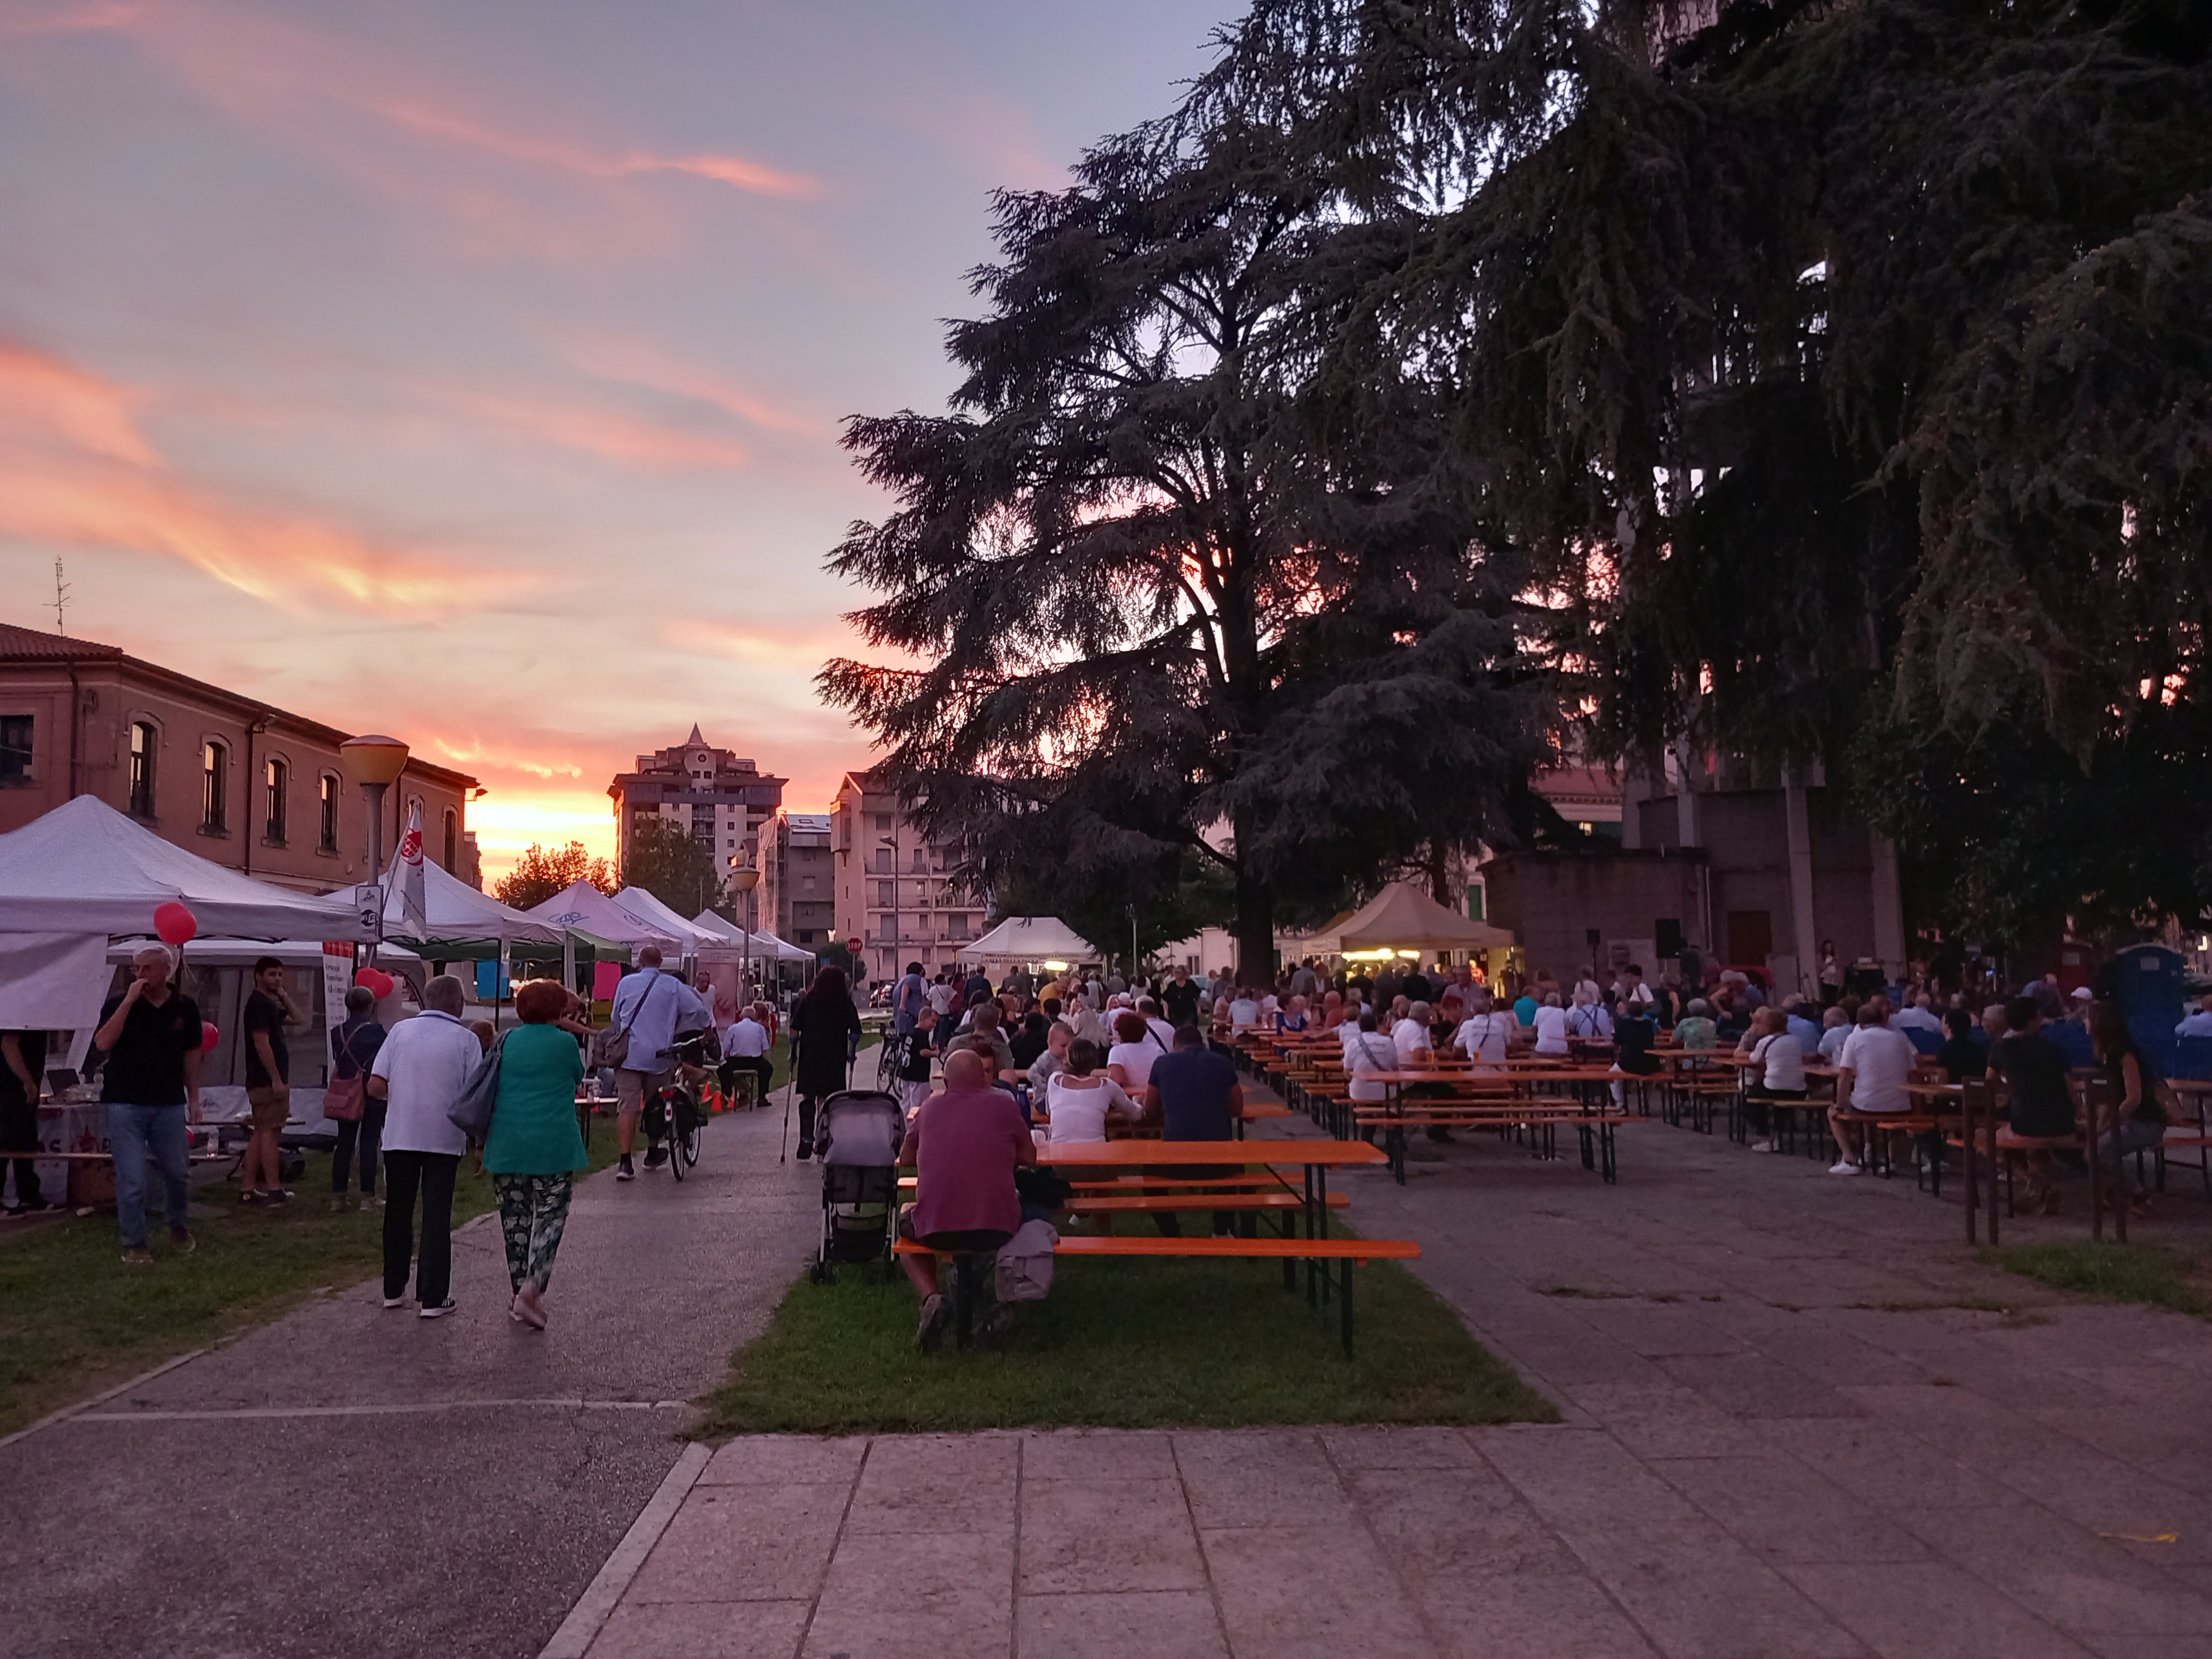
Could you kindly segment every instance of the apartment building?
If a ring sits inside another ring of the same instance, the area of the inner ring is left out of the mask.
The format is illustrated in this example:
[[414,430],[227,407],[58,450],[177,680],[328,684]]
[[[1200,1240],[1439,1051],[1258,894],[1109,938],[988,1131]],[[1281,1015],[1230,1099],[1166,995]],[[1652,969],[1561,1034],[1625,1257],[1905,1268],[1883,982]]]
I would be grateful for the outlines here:
[[826,948],[836,931],[832,815],[799,814],[780,811],[767,828],[758,913],[763,924],[787,943],[813,949]]
[[830,815],[830,842],[835,861],[835,928],[872,980],[896,977],[908,961],[921,961],[931,972],[953,965],[960,945],[978,938],[986,927],[985,906],[977,896],[949,884],[945,873],[958,862],[949,845],[930,843],[918,833],[878,770],[845,774]]
[[763,773],[755,761],[708,744],[696,722],[684,743],[637,757],[635,769],[613,778],[607,792],[615,806],[617,870],[627,864],[634,828],[642,820],[660,819],[679,824],[703,845],[718,871],[727,871],[733,855],[757,863],[763,829],[775,817],[787,780]]

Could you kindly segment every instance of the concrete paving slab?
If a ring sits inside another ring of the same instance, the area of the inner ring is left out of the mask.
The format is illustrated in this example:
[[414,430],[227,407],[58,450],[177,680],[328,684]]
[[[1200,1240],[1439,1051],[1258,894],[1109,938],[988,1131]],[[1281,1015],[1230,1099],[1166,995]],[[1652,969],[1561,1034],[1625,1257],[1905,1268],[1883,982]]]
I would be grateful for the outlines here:
[[1204,1591],[1165,1591],[1147,1593],[1041,1595],[1024,1596],[1018,1613],[1016,1659],[1231,1659],[1212,1596]]
[[1239,1659],[1337,1659],[1353,1652],[1376,1659],[1426,1659],[1438,1645],[1382,1556],[1362,1530],[1340,1526],[1238,1528],[1201,1532],[1206,1561],[1231,1649]]
[[1441,1634],[1438,1653],[1462,1659],[1653,1659],[1658,1653],[1625,1611],[1601,1586],[1580,1573],[1526,1572],[1500,1577],[1465,1577],[1449,1574],[1419,1580],[1415,1589],[1432,1628]]
[[744,1436],[722,1445],[697,1479],[700,1485],[792,1483],[850,1483],[857,1478],[866,1443],[861,1440],[796,1435]]
[[1982,1580],[1948,1564],[1926,1563],[1885,1566],[1873,1576],[1862,1567],[1802,1565],[1785,1569],[1793,1582],[1882,1659],[2083,1659],[2089,1650],[2035,1617]]
[[629,1589],[625,1600],[635,1603],[705,1601],[782,1600],[812,1592],[831,1560],[851,1494],[849,1484],[795,1484],[696,1488],[658,1541]]
[[1012,1589],[1010,1553],[1006,1539],[977,1533],[908,1531],[843,1538],[831,1565],[802,1650],[803,1659],[911,1659],[918,1654],[951,1659],[1005,1659],[1012,1636]]
[[811,1600],[628,1604],[617,1607],[588,1650],[587,1659],[788,1659],[796,1652],[812,1606]]
[[1204,1589],[1206,1575],[1182,1483],[1172,1479],[1025,1483],[1021,1502],[1018,1587],[1023,1594]]
[[1109,1430],[1036,1431],[1023,1436],[1022,1476],[1024,1484],[1066,1480],[1175,1480],[1177,1473],[1172,1442],[1168,1434]]

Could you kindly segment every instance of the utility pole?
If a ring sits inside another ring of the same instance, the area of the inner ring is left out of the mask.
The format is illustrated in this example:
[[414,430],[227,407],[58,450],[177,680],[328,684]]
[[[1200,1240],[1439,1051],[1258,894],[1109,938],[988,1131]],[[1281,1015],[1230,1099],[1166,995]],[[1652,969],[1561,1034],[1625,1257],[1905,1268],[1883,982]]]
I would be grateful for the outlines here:
[[52,603],[57,617],[56,629],[58,634],[66,635],[65,609],[70,595],[70,586],[64,581],[64,568],[63,557],[58,556],[54,562],[55,596]]

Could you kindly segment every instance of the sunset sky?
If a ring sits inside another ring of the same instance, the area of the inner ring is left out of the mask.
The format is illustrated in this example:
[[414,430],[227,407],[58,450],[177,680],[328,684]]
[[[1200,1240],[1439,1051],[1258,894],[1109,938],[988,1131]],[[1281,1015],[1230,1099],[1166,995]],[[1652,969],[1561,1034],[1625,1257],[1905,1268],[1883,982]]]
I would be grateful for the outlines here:
[[866,745],[812,696],[815,668],[856,643],[839,615],[863,600],[820,568],[849,520],[880,510],[835,442],[841,416],[940,405],[951,386],[940,319],[972,310],[963,273],[988,254],[987,191],[1056,185],[1085,143],[1166,108],[1231,5],[1208,0],[791,0],[790,4],[605,0],[0,0],[0,620],[51,629],[53,559],[66,559],[70,630],[349,730],[386,730],[489,787],[471,816],[492,875],[532,839],[612,846],[606,781],[639,751],[680,741],[690,726],[792,779],[786,805],[818,811]]

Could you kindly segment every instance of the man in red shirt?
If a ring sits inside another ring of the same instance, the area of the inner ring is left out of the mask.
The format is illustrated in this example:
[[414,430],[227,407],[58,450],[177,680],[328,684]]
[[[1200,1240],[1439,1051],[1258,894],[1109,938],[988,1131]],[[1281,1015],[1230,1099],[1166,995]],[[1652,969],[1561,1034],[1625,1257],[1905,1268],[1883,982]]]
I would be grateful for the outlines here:
[[[989,1085],[982,1057],[965,1049],[948,1055],[944,1066],[945,1090],[927,1098],[905,1133],[900,1161],[918,1171],[918,1202],[901,1222],[901,1233],[935,1249],[955,1255],[997,1250],[1021,1225],[1021,1205],[1013,1175],[1017,1166],[1036,1164],[1035,1144],[1012,1095]],[[900,1257],[923,1303],[916,1343],[927,1352],[941,1340],[951,1311],[939,1287],[935,1258],[915,1255]]]

